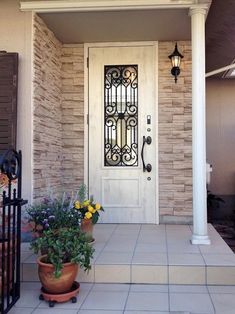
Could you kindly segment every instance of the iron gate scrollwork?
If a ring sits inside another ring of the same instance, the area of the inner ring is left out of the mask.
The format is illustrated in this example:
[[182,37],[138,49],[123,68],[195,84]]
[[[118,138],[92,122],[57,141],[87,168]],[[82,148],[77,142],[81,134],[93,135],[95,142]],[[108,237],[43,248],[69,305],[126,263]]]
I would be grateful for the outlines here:
[[21,151],[17,152],[14,150],[9,150],[0,156],[0,174],[1,178],[0,185],[1,192],[0,199],[0,218],[1,222],[0,231],[0,296],[1,300],[0,307],[1,313],[6,314],[19,298],[20,296],[20,256],[21,234],[21,206],[28,203],[21,198],[21,180],[22,158]]
[[138,65],[115,65],[113,66],[105,66],[104,69],[104,166],[138,166]]

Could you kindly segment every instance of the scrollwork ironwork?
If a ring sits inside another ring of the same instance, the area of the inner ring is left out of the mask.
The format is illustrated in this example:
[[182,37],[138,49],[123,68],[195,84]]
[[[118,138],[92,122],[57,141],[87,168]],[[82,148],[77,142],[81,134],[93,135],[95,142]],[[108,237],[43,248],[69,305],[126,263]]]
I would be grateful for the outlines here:
[[138,166],[138,65],[115,65],[113,66],[105,66],[104,71],[104,144],[104,166]]
[[10,181],[15,180],[20,176],[21,166],[21,152],[18,152],[12,149],[11,149],[7,151],[1,156],[0,157],[0,169],[1,173],[6,174],[8,178]]

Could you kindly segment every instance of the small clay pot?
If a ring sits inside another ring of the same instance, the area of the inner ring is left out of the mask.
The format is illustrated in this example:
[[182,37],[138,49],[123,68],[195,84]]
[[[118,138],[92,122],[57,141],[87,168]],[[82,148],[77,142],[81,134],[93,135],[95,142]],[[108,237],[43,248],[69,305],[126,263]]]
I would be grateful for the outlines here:
[[79,266],[77,264],[71,263],[64,263],[61,271],[61,275],[59,278],[55,278],[54,273],[54,266],[51,264],[43,262],[47,259],[45,254],[37,259],[38,267],[38,272],[39,278],[42,284],[42,285],[46,292],[55,294],[64,293],[70,291],[70,290],[77,275],[78,270]]
[[94,226],[91,219],[82,219],[81,224],[81,230],[86,233],[89,239],[89,242],[94,242],[93,233],[93,226]]

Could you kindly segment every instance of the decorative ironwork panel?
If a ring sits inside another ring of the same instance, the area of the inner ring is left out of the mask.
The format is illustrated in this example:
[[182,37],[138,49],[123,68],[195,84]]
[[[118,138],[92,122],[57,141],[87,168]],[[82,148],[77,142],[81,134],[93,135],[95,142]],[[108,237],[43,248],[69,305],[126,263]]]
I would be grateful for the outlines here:
[[105,66],[104,71],[104,166],[138,166],[138,65],[115,65],[113,66]]

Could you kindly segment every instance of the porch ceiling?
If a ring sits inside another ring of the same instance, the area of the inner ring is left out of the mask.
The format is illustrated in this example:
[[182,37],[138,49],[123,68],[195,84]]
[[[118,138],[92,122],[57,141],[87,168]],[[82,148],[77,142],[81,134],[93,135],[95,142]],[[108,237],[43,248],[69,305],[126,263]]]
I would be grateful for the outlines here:
[[95,12],[75,12],[53,13],[43,13],[39,14],[48,26],[62,43],[102,42],[113,41],[129,41],[164,40],[186,40],[190,39],[190,18],[188,15],[188,9],[164,9],[160,10],[138,10]]

